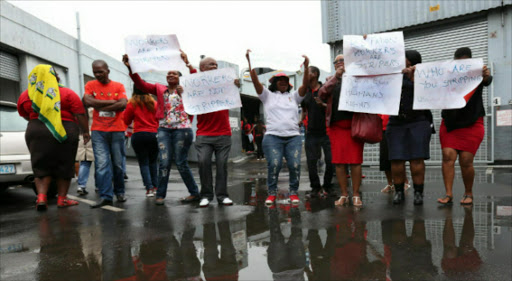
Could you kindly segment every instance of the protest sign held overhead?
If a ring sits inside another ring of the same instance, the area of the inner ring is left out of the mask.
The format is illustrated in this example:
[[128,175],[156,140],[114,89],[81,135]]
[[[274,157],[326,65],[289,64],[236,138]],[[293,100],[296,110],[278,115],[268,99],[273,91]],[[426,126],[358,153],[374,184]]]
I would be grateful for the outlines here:
[[242,106],[238,87],[234,84],[234,80],[238,78],[234,70],[230,68],[221,69],[198,73],[181,77],[180,82],[184,90],[182,96],[185,111],[191,115],[196,115],[234,108],[238,108]]
[[377,75],[395,73],[400,73],[405,67],[405,52],[404,41],[402,32],[390,32],[392,33],[370,34],[365,40],[363,36],[351,35],[345,35],[343,38],[343,48],[346,72],[350,75]]
[[398,115],[401,94],[402,78],[402,74],[393,74],[367,77],[361,76],[352,76],[344,74],[338,110],[378,114],[393,115]]
[[177,70],[183,72],[187,70],[187,68],[181,57],[180,46],[176,35],[149,35],[145,37],[143,36],[133,35],[125,38],[125,49],[130,59],[130,65],[133,72],[137,73],[144,72]]
[[414,75],[414,98],[413,109],[452,109],[463,108],[478,86],[482,81],[483,60],[481,59],[468,59],[426,63],[416,65],[416,69]]

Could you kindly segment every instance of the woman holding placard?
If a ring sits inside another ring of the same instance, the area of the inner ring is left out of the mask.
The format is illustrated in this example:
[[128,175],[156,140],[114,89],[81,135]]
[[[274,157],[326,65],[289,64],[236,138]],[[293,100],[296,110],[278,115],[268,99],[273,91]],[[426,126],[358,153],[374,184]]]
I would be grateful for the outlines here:
[[[153,84],[143,81],[137,73],[132,73],[129,61],[128,55],[123,55],[123,63],[128,67],[130,76],[136,87],[144,92],[152,94],[157,96],[156,118],[158,119],[158,131],[157,135],[160,161],[159,170],[159,176],[155,203],[163,206],[166,195],[172,161],[173,158],[190,195],[180,200],[184,203],[188,203],[200,200],[198,188],[188,164],[188,152],[193,140],[192,121],[193,116],[189,116],[186,112],[185,113],[181,95],[184,89],[179,85],[179,77],[182,74],[175,70],[169,70],[166,77],[168,85],[158,84]],[[186,54],[182,52],[182,58],[188,67],[191,73],[197,72],[189,63]]]
[[414,90],[414,66],[422,61],[420,53],[414,50],[407,50],[405,54],[406,56],[406,69],[404,69],[404,74],[400,104],[398,116],[390,116],[386,131],[386,136],[388,143],[389,158],[391,161],[391,171],[395,188],[395,195],[393,200],[393,204],[402,204],[405,199],[404,189],[405,169],[405,162],[409,160],[414,190],[414,205],[423,205],[423,197],[425,166],[424,160],[430,158],[430,141],[433,130],[432,113],[428,110],[413,110]]
[[[460,203],[463,205],[473,205],[473,195],[472,191],[474,178],[474,169],[473,165],[474,157],[484,137],[485,132],[483,118],[485,111],[482,97],[483,87],[490,85],[492,81],[492,77],[488,68],[484,66],[482,72],[483,80],[475,90],[464,108],[447,110],[442,111],[442,121],[440,129],[440,140],[442,149],[443,161],[442,168],[446,194],[445,198],[439,198],[438,202],[442,204],[448,204],[452,203],[453,197],[453,185],[455,170],[455,163],[458,155],[465,189],[465,193]],[[469,48],[466,47],[457,49],[454,55],[454,60],[471,58],[472,54]]]
[[340,54],[335,59],[334,64],[336,71],[335,75],[329,79],[319,91],[319,97],[323,100],[327,100],[326,115],[326,124],[329,128],[329,137],[331,144],[332,162],[336,168],[336,174],[341,190],[341,198],[334,204],[344,206],[348,204],[348,166],[350,166],[350,170],[353,188],[352,204],[356,207],[362,207],[362,202],[359,190],[361,184],[363,155],[364,143],[352,138],[351,132],[352,124],[353,112],[345,111],[339,111],[338,108],[342,84],[342,76],[345,71],[344,56]]
[[304,56],[304,72],[303,85],[296,91],[290,92],[292,86],[289,82],[289,77],[283,73],[279,73],[273,76],[270,80],[270,85],[268,89],[261,84],[256,73],[251,67],[250,57],[249,54],[250,50],[247,50],[246,57],[249,64],[249,69],[252,81],[259,98],[263,103],[267,122],[265,135],[262,144],[264,152],[268,165],[268,176],[267,180],[268,188],[268,196],[265,202],[267,205],[271,205],[275,202],[278,190],[277,185],[279,173],[282,165],[282,157],[286,159],[289,171],[290,199],[291,203],[295,205],[300,203],[298,195],[302,142],[300,134],[298,108],[305,96],[309,83],[309,60],[307,56]]

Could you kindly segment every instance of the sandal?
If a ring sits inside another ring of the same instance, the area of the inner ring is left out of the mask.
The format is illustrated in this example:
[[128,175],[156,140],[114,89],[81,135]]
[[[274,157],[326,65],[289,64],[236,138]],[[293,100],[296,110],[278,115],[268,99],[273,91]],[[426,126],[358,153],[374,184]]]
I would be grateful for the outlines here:
[[[444,198],[440,198],[436,201],[439,203],[444,205],[448,205],[453,203],[453,196],[447,195],[446,194]],[[447,200],[449,201],[443,202],[440,201],[445,199],[449,199]]]
[[[462,199],[460,203],[462,205],[473,205],[473,197],[474,196],[465,194]],[[465,200],[467,199],[470,198],[471,200],[471,202],[466,203]]]
[[348,197],[346,196],[341,196],[336,202],[335,200],[335,205],[338,206],[346,206],[348,202]]
[[393,191],[394,189],[394,185],[390,185],[388,184],[387,186],[382,189],[381,190],[382,193],[389,193]]
[[354,207],[362,207],[363,205],[362,201],[361,200],[360,196],[353,196],[352,198],[352,202]]
[[76,205],[80,204],[78,202],[78,201],[73,200],[69,199],[66,197],[60,197],[59,195],[57,204],[58,208],[62,208]]
[[409,183],[405,183],[404,186],[404,191],[408,190],[408,188],[409,190],[411,185]]

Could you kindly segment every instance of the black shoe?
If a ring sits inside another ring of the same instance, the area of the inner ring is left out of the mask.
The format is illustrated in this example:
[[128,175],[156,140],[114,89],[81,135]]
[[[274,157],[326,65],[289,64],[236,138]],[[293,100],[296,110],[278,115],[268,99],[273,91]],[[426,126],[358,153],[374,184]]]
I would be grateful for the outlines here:
[[100,208],[100,207],[108,205],[110,206],[114,203],[110,200],[102,199],[101,200],[94,204],[89,207],[94,208]]
[[189,196],[181,199],[182,204],[183,203],[188,203],[197,202],[201,200],[200,196],[196,195],[198,196],[191,195]]
[[393,203],[394,205],[398,205],[403,203],[405,199],[404,192],[402,191],[395,191],[395,194],[393,199]]
[[414,184],[414,205],[422,205],[423,203],[423,193],[424,185],[422,184],[420,185]]
[[116,195],[116,197],[118,202],[123,202],[127,201],[127,199],[125,195],[123,194],[120,194]]
[[130,178],[128,178],[127,174],[124,174],[124,181],[126,181]]

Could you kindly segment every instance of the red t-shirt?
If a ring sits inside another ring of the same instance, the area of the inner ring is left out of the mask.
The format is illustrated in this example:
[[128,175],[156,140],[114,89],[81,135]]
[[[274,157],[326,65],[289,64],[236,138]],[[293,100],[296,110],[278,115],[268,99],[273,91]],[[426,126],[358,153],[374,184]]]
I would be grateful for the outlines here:
[[229,110],[222,110],[220,111],[198,115],[197,116],[197,130],[196,135],[199,136],[225,136],[223,135],[231,136],[231,129],[229,121]]
[[[82,102],[79,96],[75,92],[68,88],[59,87],[60,96],[61,102],[61,119],[64,121],[71,121],[77,123],[77,121],[73,114],[85,114],[85,110]],[[27,89],[20,96],[17,105],[18,111],[20,116],[29,118],[30,119],[38,119],[39,114],[33,111],[32,106],[32,102],[29,97]]]
[[[96,80],[88,82],[85,86],[85,94],[94,96],[97,100],[114,100],[127,99],[126,92],[123,84],[118,82],[112,81],[105,85]],[[112,111],[104,112],[99,112],[94,108],[93,117],[93,121],[91,129],[92,131],[123,132],[126,130],[126,126],[123,121],[123,111],[111,112]]]
[[133,122],[133,133],[142,132],[149,132],[156,133],[158,129],[159,124],[156,118],[156,113],[157,103],[155,102],[154,112],[149,111],[144,105],[144,107],[138,106],[134,106],[132,102],[128,102],[127,106],[124,112],[124,123],[128,126]]

